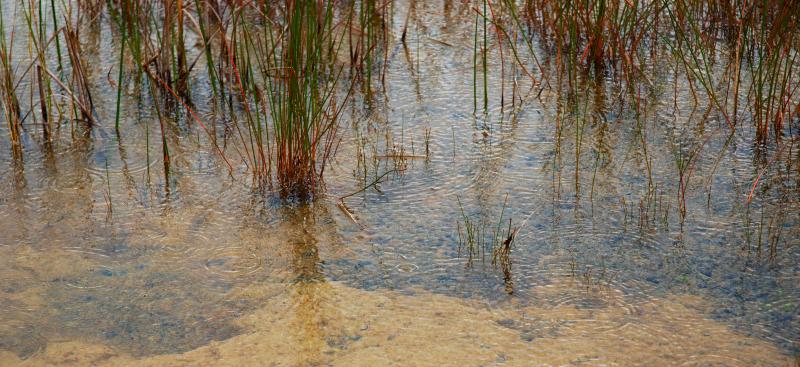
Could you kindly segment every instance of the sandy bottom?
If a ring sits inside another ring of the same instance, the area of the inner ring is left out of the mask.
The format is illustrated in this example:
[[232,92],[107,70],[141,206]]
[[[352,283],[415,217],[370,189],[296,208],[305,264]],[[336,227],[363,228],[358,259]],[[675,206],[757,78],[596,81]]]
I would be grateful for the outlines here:
[[650,300],[638,305],[580,302],[574,300],[604,300],[603,295],[586,296],[587,292],[566,281],[532,289],[533,294],[552,300],[572,300],[563,304],[552,302],[527,307],[506,303],[492,306],[417,290],[412,292],[365,291],[330,282],[308,283],[289,288],[282,284],[267,284],[240,289],[235,297],[269,299],[260,309],[236,321],[246,330],[243,334],[183,353],[137,358],[106,345],[80,340],[50,340],[46,349],[22,361],[13,353],[0,351],[0,366],[360,366],[479,366],[496,365],[519,366],[606,365],[672,366],[677,365],[727,366],[793,366],[795,361],[770,343],[739,334],[725,325],[702,317],[703,301],[689,297]]

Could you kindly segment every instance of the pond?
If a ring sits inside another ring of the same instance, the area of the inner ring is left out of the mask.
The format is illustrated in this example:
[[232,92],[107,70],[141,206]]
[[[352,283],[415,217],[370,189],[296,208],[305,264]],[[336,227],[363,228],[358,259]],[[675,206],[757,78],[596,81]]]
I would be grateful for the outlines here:
[[[181,103],[163,105],[132,72],[123,78],[118,134],[115,128],[120,37],[107,10],[79,31],[97,123],[59,122],[45,150],[36,111],[24,122],[19,152],[13,147],[10,124],[3,122],[0,143],[0,366],[51,366],[274,365],[278,366],[427,365],[479,366],[642,365],[787,366],[797,364],[800,345],[800,164],[796,118],[790,119],[780,142],[758,146],[756,129],[743,120],[731,130],[710,98],[695,97],[682,65],[667,57],[652,57],[640,65],[647,80],[637,80],[634,95],[619,72],[575,66],[569,87],[553,78],[549,89],[531,78],[489,39],[484,101],[475,10],[470,2],[396,1],[386,10],[388,39],[371,76],[373,89],[339,90],[341,109],[334,152],[324,167],[324,187],[310,200],[291,199],[253,180],[237,123],[244,109],[219,107],[197,34],[187,34],[190,59],[197,63],[188,81],[195,121]],[[5,27],[25,34],[24,2],[3,1]],[[24,40],[13,45],[18,75],[32,59]],[[37,106],[35,85],[23,77],[21,104]],[[533,44],[541,60],[554,63],[552,52]],[[170,148],[165,166],[162,143]]]

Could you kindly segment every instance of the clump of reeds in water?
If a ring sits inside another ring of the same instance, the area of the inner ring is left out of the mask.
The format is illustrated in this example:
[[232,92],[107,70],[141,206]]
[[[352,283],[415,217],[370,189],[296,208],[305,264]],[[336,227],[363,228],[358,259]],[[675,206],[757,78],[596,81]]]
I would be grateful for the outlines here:
[[354,78],[361,79],[366,96],[372,93],[375,68],[380,67],[381,72],[380,79],[383,84],[385,73],[385,64],[388,56],[387,13],[391,3],[387,1],[365,0],[358,2],[352,2],[348,11],[347,22],[347,41],[349,50],[350,66]]
[[512,229],[512,220],[508,217],[508,223],[506,227],[506,213],[508,194],[506,196],[496,224],[485,219],[476,219],[467,215],[459,198],[457,198],[461,213],[461,219],[457,223],[457,230],[459,238],[459,254],[466,253],[467,259],[467,266],[472,266],[474,260],[479,259],[484,262],[488,253],[491,257],[491,265],[500,267],[508,276],[510,272],[511,260],[510,256],[517,229]]
[[[156,86],[166,91],[163,95],[168,99],[178,99],[195,121],[205,129],[216,149],[231,167],[216,139],[216,125],[207,126],[200,121],[189,100],[188,76],[197,60],[203,56],[207,65],[206,71],[214,100],[228,110],[237,144],[234,148],[246,163],[257,185],[264,187],[276,180],[282,195],[301,199],[311,198],[321,186],[326,163],[333,153],[341,102],[337,103],[342,67],[336,64],[336,55],[344,33],[334,25],[334,1],[302,1],[288,0],[281,3],[250,4],[234,7],[216,1],[196,0],[192,9],[182,1],[163,5],[164,19],[159,22],[145,15],[155,6],[126,0],[120,0],[120,9],[115,13],[124,45],[131,49],[132,56]],[[202,51],[191,60],[186,57],[184,26],[189,20],[200,39]],[[169,159],[165,140],[162,135],[165,163]],[[185,17],[193,9],[197,16]],[[136,32],[137,27],[144,27],[143,31]]]
[[[0,4],[0,38],[0,93],[4,115],[10,131],[9,135],[15,156],[21,154],[21,135],[26,119],[38,131],[42,132],[42,148],[50,150],[53,125],[64,120],[86,122],[89,127],[95,123],[94,109],[80,38],[79,25],[83,18],[80,9],[75,15],[69,6],[57,14],[55,0],[47,1],[4,2],[13,6],[11,10]],[[27,59],[14,56],[15,43],[27,45],[28,51]],[[11,20],[11,25],[5,22]],[[27,100],[27,105],[22,104]]]
[[341,71],[332,64],[333,53],[338,45],[335,41],[333,30],[333,2],[286,1],[287,24],[283,36],[272,44],[281,52],[273,60],[276,75],[267,83],[269,90],[269,107],[273,126],[276,176],[282,191],[287,194],[306,198],[315,192],[321,184],[326,162],[333,151],[340,109],[335,100],[336,86]]
[[[615,80],[626,87],[636,109],[642,89],[657,89],[653,80],[655,67],[666,61],[673,68],[675,62],[682,70],[697,104],[706,100],[732,130],[743,120],[755,128],[757,142],[763,146],[771,135],[780,140],[783,130],[800,116],[800,44],[796,36],[800,33],[800,4],[796,1],[672,1],[584,0],[566,3],[549,0],[527,0],[523,2],[474,0],[472,8],[475,12],[474,63],[474,110],[478,109],[478,96],[483,93],[483,105],[486,110],[486,72],[487,27],[494,36],[502,66],[504,45],[511,50],[509,59],[521,64],[523,69],[533,61],[547,79],[530,41],[535,39],[548,55],[545,69],[555,73],[558,83],[566,83],[571,94],[577,93],[578,76],[588,69],[596,70],[595,76],[600,77],[613,73]],[[515,47],[516,43],[526,45],[529,52],[525,56]],[[479,94],[478,87],[482,76],[484,90]]]
[[600,69],[607,65],[621,63],[631,67],[641,46],[649,41],[657,28],[663,3],[656,1],[601,0],[586,0],[564,3],[547,0],[527,0],[524,5],[524,13],[532,26],[542,37],[545,46],[555,52],[556,57],[566,65],[590,64]]

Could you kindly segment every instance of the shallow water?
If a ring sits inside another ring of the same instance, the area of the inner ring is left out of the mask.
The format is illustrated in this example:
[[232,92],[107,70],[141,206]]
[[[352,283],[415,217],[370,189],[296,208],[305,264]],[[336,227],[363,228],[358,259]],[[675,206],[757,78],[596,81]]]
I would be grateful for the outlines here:
[[[255,190],[241,163],[232,178],[202,131],[187,119],[178,119],[170,128],[171,172],[165,179],[159,144],[145,146],[161,138],[150,100],[132,86],[126,91],[120,140],[113,131],[115,92],[106,79],[118,49],[106,23],[85,39],[96,95],[100,125],[83,135],[83,128],[62,124],[52,155],[42,153],[35,127],[30,127],[22,159],[12,156],[4,122],[0,144],[0,365],[741,365],[791,365],[800,348],[800,233],[796,148],[767,152],[780,158],[770,165],[753,149],[751,131],[744,127],[731,135],[721,121],[694,111],[687,90],[648,97],[642,124],[624,103],[615,77],[581,81],[581,111],[565,112],[560,100],[565,92],[555,88],[501,109],[499,74],[491,74],[489,114],[474,117],[472,102],[472,25],[462,4],[418,3],[415,24],[405,47],[398,42],[388,50],[385,92],[368,103],[360,95],[349,105],[338,152],[326,174],[326,193],[312,204],[286,203],[272,193]],[[509,270],[491,264],[491,256],[470,259],[459,245],[460,201],[466,214],[495,226],[507,195],[506,214],[518,228]],[[681,219],[676,152],[685,152],[703,146],[686,191],[686,217]],[[207,80],[195,75],[192,97],[204,120],[226,120],[201,102],[210,99]],[[397,169],[375,188],[345,199],[358,224],[338,207],[338,197],[356,191],[389,169]],[[675,76],[653,64],[653,82],[670,91]],[[393,11],[392,33],[399,39],[407,9],[400,3]],[[764,171],[754,203],[744,205],[754,181]],[[425,129],[430,128],[429,154],[425,154]],[[367,171],[355,158],[365,150]],[[402,148],[408,159],[390,157]],[[225,152],[235,158],[232,142]],[[655,188],[648,200],[648,181]]]

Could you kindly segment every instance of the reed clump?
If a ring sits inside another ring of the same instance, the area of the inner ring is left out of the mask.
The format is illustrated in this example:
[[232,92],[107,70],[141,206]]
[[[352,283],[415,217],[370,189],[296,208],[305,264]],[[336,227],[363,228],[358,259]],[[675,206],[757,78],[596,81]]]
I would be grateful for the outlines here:
[[[512,219],[506,217],[506,210],[508,202],[508,195],[506,195],[498,218],[496,223],[485,218],[481,219],[467,215],[459,197],[457,199],[460,208],[461,218],[457,223],[457,231],[459,239],[459,244],[458,248],[459,254],[466,253],[467,259],[467,267],[472,266],[474,260],[479,259],[485,261],[488,253],[490,257],[492,266],[500,266],[504,273],[509,276],[511,265],[511,253],[518,228],[512,228]],[[508,222],[506,227],[506,218]]]
[[268,83],[270,96],[270,112],[272,116],[275,148],[276,175],[282,190],[292,195],[307,196],[319,187],[327,160],[332,152],[335,141],[339,108],[335,100],[335,86],[340,72],[331,62],[332,50],[337,46],[332,30],[333,14],[332,1],[323,6],[314,2],[304,1],[287,1],[286,10],[290,16],[284,36],[278,42],[281,52],[280,58],[274,61],[278,74]]
[[[756,130],[756,143],[765,145],[770,136],[779,141],[785,128],[800,116],[800,64],[797,59],[800,52],[800,3],[793,1],[689,1],[584,0],[573,2],[559,2],[550,0],[502,1],[474,0],[471,5],[474,13],[473,66],[473,110],[488,109],[487,75],[490,71],[486,59],[489,50],[496,50],[501,64],[500,77],[513,79],[506,64],[510,61],[521,66],[525,74],[544,87],[554,87],[550,80],[566,84],[571,95],[577,93],[578,79],[587,70],[594,70],[594,77],[603,78],[610,74],[628,90],[635,107],[643,89],[658,93],[654,72],[665,61],[682,69],[682,76],[690,87],[696,103],[707,100],[731,129],[736,129],[743,120]],[[537,56],[536,46],[544,50],[544,56]],[[500,90],[501,104],[505,101]]]

